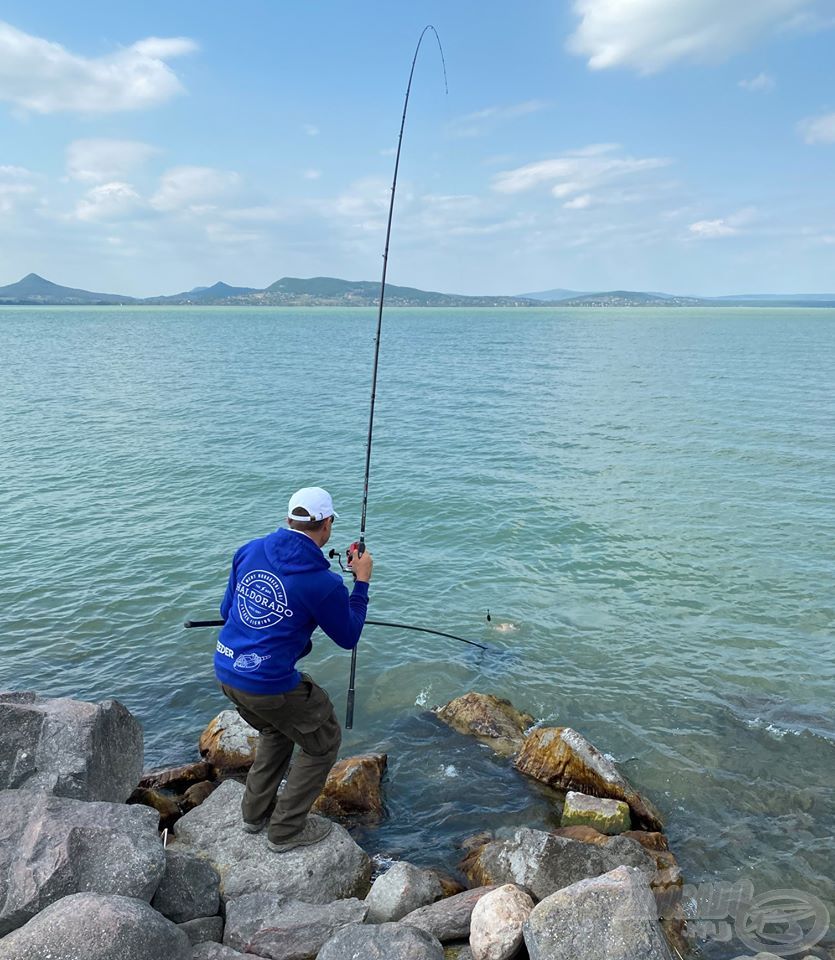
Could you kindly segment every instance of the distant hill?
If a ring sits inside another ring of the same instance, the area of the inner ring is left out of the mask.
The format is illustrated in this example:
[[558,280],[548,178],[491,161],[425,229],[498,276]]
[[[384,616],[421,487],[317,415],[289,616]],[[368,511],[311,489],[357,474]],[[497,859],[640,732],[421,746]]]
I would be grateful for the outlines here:
[[586,296],[587,294],[583,292],[559,288],[539,292],[519,294],[522,298],[540,301],[556,302]]
[[30,273],[19,281],[0,288],[0,304],[88,305],[103,304],[119,304],[136,302],[133,298],[119,295],[98,293],[59,285],[45,279],[34,273]]
[[218,282],[208,287],[196,287],[186,292],[168,296],[146,298],[143,302],[151,304],[177,304],[200,303],[205,304],[211,301],[222,301],[230,298],[246,296],[260,292],[258,288],[240,287],[234,287],[222,282]]
[[697,306],[704,305],[705,301],[697,298],[687,297],[680,297],[664,294],[627,291],[610,291],[601,293],[587,294],[560,301],[560,306],[567,307],[613,307],[636,306]]

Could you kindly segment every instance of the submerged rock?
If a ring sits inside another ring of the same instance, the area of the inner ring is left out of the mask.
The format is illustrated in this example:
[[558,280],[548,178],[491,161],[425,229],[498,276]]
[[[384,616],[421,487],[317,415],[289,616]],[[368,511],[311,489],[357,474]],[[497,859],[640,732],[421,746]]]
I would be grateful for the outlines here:
[[423,930],[400,923],[386,923],[377,925],[356,925],[343,928],[324,945],[318,955],[318,960],[348,960],[354,958],[365,960],[444,960],[444,951],[438,940]]
[[73,799],[122,803],[129,797],[141,774],[143,759],[143,737],[141,725],[122,704],[112,699],[96,704],[65,698],[45,699],[32,692],[0,693],[0,789],[34,789]]
[[144,774],[138,783],[138,787],[153,790],[166,790],[176,794],[184,793],[191,785],[211,779],[212,770],[210,764],[205,761],[197,761],[189,764],[149,771]]
[[443,896],[443,886],[435,873],[425,870],[404,861],[396,863],[387,871],[375,880],[365,900],[368,907],[368,923],[379,923],[397,921],[415,909],[432,903]]
[[383,814],[382,779],[387,763],[387,754],[367,754],[340,760],[335,763],[328,776],[324,789],[312,808],[313,812],[329,817],[347,817],[359,815],[378,817]]
[[427,931],[440,941],[445,942],[469,938],[471,917],[474,907],[482,897],[495,888],[492,886],[481,886],[417,909],[405,915],[401,922]]
[[65,897],[47,907],[22,927],[0,941],[0,960],[103,960],[192,960],[192,945],[186,933],[154,910],[144,901],[123,896],[94,893],[77,893]]
[[633,868],[623,866],[600,876],[580,881],[550,895],[536,906],[524,926],[524,939],[531,960],[671,960],[671,955],[657,921],[655,903],[644,876]]
[[202,757],[221,774],[228,774],[247,770],[254,761],[259,734],[257,730],[244,721],[235,710],[223,710],[210,722],[201,735],[199,741],[199,751]]
[[221,877],[221,897],[224,902],[257,891],[281,894],[318,904],[367,894],[371,872],[370,858],[352,839],[344,828],[336,823],[327,838],[312,846],[298,848],[278,854],[271,852],[267,846],[266,831],[256,835],[243,833],[240,804],[245,787],[236,781],[227,780],[199,806],[180,819],[175,826],[176,839],[169,849],[190,851],[212,862]]
[[639,794],[618,770],[613,762],[607,758],[583,736],[570,727],[547,727],[533,730],[525,740],[522,748],[514,760],[514,764],[519,771],[557,789],[582,791],[596,796],[624,801],[629,805],[634,819],[639,825],[654,830],[662,830],[663,822],[659,813],[649,801]]
[[535,722],[533,717],[516,709],[509,700],[475,692],[470,692],[434,710],[438,718],[462,734],[471,735],[489,746],[500,755],[510,756],[517,752],[522,745],[526,730]]
[[515,885],[509,884],[497,888],[480,899],[473,910],[471,918],[470,944],[473,960],[508,960],[515,956],[523,940],[523,926],[534,907],[534,902],[530,895]]
[[561,819],[561,826],[588,826],[606,835],[616,835],[631,829],[630,810],[628,804],[623,801],[592,796],[574,791],[568,791],[566,797]]

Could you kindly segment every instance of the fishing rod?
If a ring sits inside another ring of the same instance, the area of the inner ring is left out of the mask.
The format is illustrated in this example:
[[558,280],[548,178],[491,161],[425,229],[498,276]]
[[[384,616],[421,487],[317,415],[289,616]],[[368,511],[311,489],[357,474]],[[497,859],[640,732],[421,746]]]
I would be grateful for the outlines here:
[[[436,28],[431,24],[424,27],[416,46],[409,75],[404,102],[396,152],[386,230],[376,330],[365,463],[360,532],[359,541],[352,545],[352,550],[360,557],[364,554],[369,481],[380,345],[388,258],[401,150],[407,112],[415,66],[424,36],[430,31],[435,35],[440,52],[444,75],[445,89],[448,93],[446,69],[442,46]],[[346,712],[346,729],[352,729],[353,723],[357,658],[357,646],[352,649]],[[349,551],[349,560],[353,557]]]
[[[393,622],[365,619],[365,625],[384,626],[419,632],[451,639],[480,648],[486,651],[490,649],[487,645],[448,633],[428,628]],[[215,620],[189,620],[184,623],[184,628],[222,627],[226,621],[221,619]]]

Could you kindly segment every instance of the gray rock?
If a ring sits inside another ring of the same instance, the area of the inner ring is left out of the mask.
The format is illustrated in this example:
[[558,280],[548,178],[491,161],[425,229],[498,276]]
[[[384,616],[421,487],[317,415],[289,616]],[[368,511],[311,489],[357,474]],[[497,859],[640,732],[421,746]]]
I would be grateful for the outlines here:
[[430,904],[443,896],[443,888],[437,875],[405,861],[393,863],[391,868],[376,879],[365,899],[368,909],[367,923],[379,923],[397,921],[415,909]]
[[327,838],[312,846],[298,848],[278,854],[271,852],[267,846],[266,831],[256,835],[243,833],[240,806],[244,786],[228,779],[201,804],[178,821],[175,827],[176,839],[173,848],[192,852],[211,861],[221,876],[221,897],[223,902],[257,891],[277,893],[313,903],[325,903],[367,894],[371,869],[370,858],[352,839],[344,828],[336,823]]
[[355,899],[342,900],[328,904],[312,904],[274,894],[261,892],[245,895],[227,903],[224,944],[243,953],[251,953],[273,960],[312,960],[325,942],[346,925],[362,924],[368,909],[363,902]]
[[473,955],[468,944],[454,944],[452,945],[446,944],[444,954],[445,960],[473,960]]
[[150,901],[161,879],[165,866],[165,854],[156,829],[157,815],[152,809],[143,806],[79,801],[37,792],[0,790],[0,936],[22,925],[53,902],[82,891],[116,895]]
[[165,871],[151,903],[154,908],[175,923],[181,923],[202,917],[212,917],[218,913],[220,905],[220,877],[212,864],[185,850],[170,847],[165,850],[166,862]]
[[465,939],[469,938],[471,915],[474,907],[481,898],[495,888],[491,886],[484,886],[461,893],[413,911],[402,918],[402,923],[410,925],[426,931],[442,942]]
[[650,879],[655,875],[655,862],[637,842],[621,836],[614,837],[604,845],[589,844],[537,830],[523,828],[516,831],[510,839],[492,841],[484,846],[478,854],[476,874],[482,882],[494,884],[513,883],[528,888],[537,900],[541,900],[558,890],[584,879],[601,875],[621,865],[635,866]]
[[219,916],[211,916],[192,919],[178,924],[179,928],[185,932],[192,944],[199,944],[210,942],[221,943],[223,938],[224,924],[223,919]]
[[202,757],[217,770],[232,771],[244,770],[251,766],[254,760],[259,736],[258,730],[249,725],[234,709],[223,711],[212,720],[200,736],[199,743],[199,750]]
[[192,960],[252,960],[252,954],[245,958],[245,955],[226,946],[212,942],[205,942],[194,946],[192,953]]
[[318,955],[318,960],[389,960],[444,960],[443,948],[436,938],[424,931],[401,923],[384,923],[375,925],[357,925],[343,928],[324,945]]
[[115,700],[106,700],[98,704],[63,698],[46,700],[31,692],[0,693],[0,789],[35,789],[75,799],[123,803],[128,798],[141,776],[143,761],[143,735],[141,725],[122,704]]
[[152,909],[146,902],[132,898],[91,893],[76,893],[50,905],[27,923],[0,941],[0,960],[119,960],[192,960],[192,946],[187,935],[174,924]]
[[471,919],[470,943],[473,960],[509,960],[516,955],[523,941],[523,925],[530,915],[534,907],[534,901],[526,892],[511,884],[506,884],[490,892],[480,899],[473,910]]
[[645,876],[635,868],[622,866],[604,875],[580,881],[549,896],[536,906],[524,926],[524,938],[531,960],[619,960],[672,960],[658,922],[655,903]]
[[625,801],[591,796],[575,791],[567,791],[561,819],[561,826],[589,826],[604,834],[617,835],[631,829],[630,807]]

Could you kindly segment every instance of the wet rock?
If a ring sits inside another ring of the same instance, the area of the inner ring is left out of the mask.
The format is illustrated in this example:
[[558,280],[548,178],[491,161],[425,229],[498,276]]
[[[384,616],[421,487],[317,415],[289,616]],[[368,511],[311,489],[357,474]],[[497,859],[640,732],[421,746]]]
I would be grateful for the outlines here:
[[642,845],[645,849],[663,851],[669,850],[669,845],[666,837],[663,833],[650,831],[638,830],[629,830],[622,835],[634,840]]
[[155,790],[166,790],[174,794],[180,794],[186,791],[191,785],[211,779],[212,772],[210,764],[205,761],[199,761],[183,765],[155,770],[144,773],[138,784],[139,788]]
[[641,796],[618,770],[613,762],[608,759],[578,732],[568,727],[547,727],[533,730],[525,740],[522,748],[513,761],[519,771],[557,789],[576,790],[601,797],[624,801],[629,805],[634,823],[652,830],[662,830],[663,824],[660,814],[648,800]]
[[259,735],[257,730],[244,721],[235,710],[224,710],[213,719],[202,733],[199,740],[199,751],[202,757],[220,773],[226,775],[247,770],[254,760]]
[[182,814],[181,808],[175,798],[162,793],[156,789],[137,787],[127,800],[127,804],[141,804],[156,810],[159,815],[159,829],[170,828]]
[[624,866],[600,876],[584,880],[553,893],[536,906],[524,926],[524,938],[531,960],[634,960],[672,960],[657,920],[655,903],[645,878],[638,870]]
[[211,916],[192,919],[178,924],[179,928],[185,932],[193,945],[209,942],[221,943],[223,936],[224,922],[220,916]]
[[526,730],[535,722],[533,717],[516,709],[509,700],[498,698],[492,695],[471,692],[434,710],[438,718],[462,734],[473,736],[490,747],[500,755],[510,756],[517,752],[522,745]]
[[165,872],[151,902],[153,907],[175,923],[183,923],[200,917],[211,917],[218,913],[220,905],[220,877],[211,863],[188,852],[169,846],[165,851]]
[[495,888],[492,886],[482,886],[417,909],[405,915],[401,922],[426,931],[442,942],[465,939],[469,937],[472,911],[480,899]]
[[202,781],[189,787],[185,792],[181,803],[183,812],[185,813],[199,805],[217,788],[218,784],[210,781]]
[[468,944],[446,944],[444,951],[444,960],[473,960],[473,955]]
[[360,815],[378,817],[383,814],[382,779],[387,763],[387,754],[366,754],[337,761],[329,773],[324,789],[312,808],[314,812],[331,818],[348,817]]
[[164,872],[165,854],[157,832],[157,814],[145,806],[78,801],[37,791],[0,791],[0,936],[22,925],[53,902],[82,891],[117,895],[150,901]]
[[443,896],[443,889],[438,878],[434,873],[419,868],[405,861],[395,863],[387,872],[377,877],[365,899],[368,909],[368,923],[380,923],[396,921],[418,908],[434,902]]
[[371,870],[370,858],[351,838],[345,829],[336,824],[328,837],[319,843],[276,854],[267,847],[266,831],[255,835],[243,833],[240,807],[244,786],[228,779],[199,806],[182,817],[175,826],[176,839],[170,848],[189,851],[210,861],[221,875],[221,897],[223,902],[257,891],[282,894],[312,903],[325,903],[355,896],[362,897],[368,892]]
[[438,880],[441,886],[442,894],[443,898],[454,896],[465,891],[467,887],[457,879],[449,875],[431,868],[428,872],[432,873]]
[[623,801],[591,796],[575,791],[567,791],[560,826],[589,826],[606,835],[616,835],[631,829],[630,810],[628,804]]
[[252,960],[252,955],[245,957],[245,955],[224,945],[214,942],[205,942],[194,945],[192,953],[192,960]]
[[367,913],[367,907],[362,901],[351,899],[316,905],[278,895],[265,893],[252,893],[228,902],[224,938],[224,944],[246,954],[253,954],[273,960],[313,960],[324,943],[343,927],[362,923]]
[[539,901],[558,890],[583,879],[601,875],[623,864],[636,867],[649,879],[655,875],[655,865],[650,856],[636,842],[619,837],[612,838],[604,845],[586,843],[542,831],[523,828],[516,831],[510,839],[497,839],[480,848],[465,864],[466,874],[472,882],[484,884],[512,883],[526,887]]
[[96,704],[65,698],[47,699],[30,692],[0,693],[0,789],[34,789],[73,799],[122,803],[129,797],[141,774],[143,759],[143,737],[141,725],[122,704],[115,700],[106,700]]
[[385,923],[377,925],[356,925],[343,928],[324,945],[318,955],[318,960],[348,960],[355,957],[364,960],[443,960],[444,952],[440,943],[430,934],[422,930],[399,923]]
[[192,946],[186,933],[155,911],[144,901],[127,897],[94,893],[77,893],[65,897],[47,907],[35,917],[0,941],[0,959],[7,960],[137,960],[192,960]]
[[582,842],[596,844],[605,844],[610,838],[592,827],[586,826],[568,826],[558,828],[550,832],[555,835],[564,837]]
[[473,910],[471,918],[470,943],[473,960],[509,960],[516,955],[523,941],[523,926],[534,907],[534,901],[526,892],[511,884],[506,884],[487,894],[479,900]]

